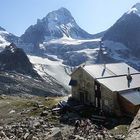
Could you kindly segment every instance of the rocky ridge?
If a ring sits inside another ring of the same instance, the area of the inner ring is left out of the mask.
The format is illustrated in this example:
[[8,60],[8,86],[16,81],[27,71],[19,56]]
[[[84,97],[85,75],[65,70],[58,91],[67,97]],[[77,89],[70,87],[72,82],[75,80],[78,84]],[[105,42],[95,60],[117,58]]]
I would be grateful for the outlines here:
[[103,40],[108,40],[121,43],[125,45],[129,50],[131,54],[139,59],[139,53],[138,53],[140,50],[140,43],[139,39],[140,35],[140,18],[139,14],[140,10],[140,3],[138,3],[135,5],[129,10],[124,14],[123,15],[120,19],[118,19],[116,23],[106,31],[104,35]]
[[22,74],[29,75],[33,77],[38,77],[38,78],[40,77],[37,73],[33,68],[33,66],[29,60],[26,54],[21,48],[17,48],[15,44],[13,43],[9,44],[11,45],[6,46],[4,50],[1,52],[0,53],[0,70],[3,71],[15,71]]

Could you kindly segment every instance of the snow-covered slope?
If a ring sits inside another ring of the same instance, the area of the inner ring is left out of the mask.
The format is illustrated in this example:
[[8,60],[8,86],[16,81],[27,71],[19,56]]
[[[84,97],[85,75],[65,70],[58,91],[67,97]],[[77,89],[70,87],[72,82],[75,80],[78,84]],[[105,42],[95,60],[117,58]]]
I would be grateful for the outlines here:
[[90,61],[94,63],[94,59],[95,60],[99,49],[100,39],[101,38],[95,39],[87,39],[81,40],[69,38],[65,37],[67,38],[64,38],[52,40],[48,42],[45,42],[41,45],[44,46],[42,51],[46,56],[49,55],[54,55],[63,60],[63,64],[71,66],[77,66],[81,64],[87,62],[85,61]]
[[0,49],[2,49],[7,45],[9,45],[9,42],[5,39],[5,35],[6,37],[9,33],[6,31],[1,27],[0,28]]
[[[45,58],[37,56],[28,55],[29,58],[32,63],[33,65],[34,63],[35,70],[46,80],[51,80],[49,79],[48,79],[48,75],[54,78],[56,81],[57,82],[68,89],[71,88],[67,85],[69,85],[70,78],[69,74],[71,73],[69,73],[70,67],[67,66],[62,64],[62,61],[58,59],[56,61],[52,61],[47,58]],[[55,56],[50,56],[53,57]],[[55,58],[56,60],[56,57]]]
[[18,37],[10,33],[4,29],[5,28],[0,27],[0,51],[2,51],[5,47],[6,46],[13,42],[17,42],[18,41]]
[[[117,53],[121,55],[121,59],[126,62],[127,62],[140,70],[140,66],[139,62],[140,58],[139,51],[140,53],[140,3],[137,3],[129,10],[125,13],[123,15],[120,19],[118,19],[116,23],[105,32],[103,39],[105,41],[110,41],[114,42],[113,46],[115,47],[113,48],[120,48],[120,52],[118,49]],[[121,47],[115,46],[115,43],[123,44],[119,46]],[[122,45],[126,47],[125,51],[122,46]],[[115,50],[114,55],[116,55],[116,51]]]
[[107,40],[105,42],[104,40],[104,45],[106,49],[106,52],[110,57],[111,58],[117,61],[124,62],[125,62],[130,65],[139,70],[140,70],[140,60],[136,57],[133,55],[132,54],[130,49],[123,44],[121,43]]
[[53,39],[49,41],[45,42],[43,42],[43,44],[48,45],[55,44],[70,45],[80,45],[84,43],[93,42],[98,42],[102,39],[98,38],[94,39],[75,39],[70,37],[64,36],[61,38],[57,39]]

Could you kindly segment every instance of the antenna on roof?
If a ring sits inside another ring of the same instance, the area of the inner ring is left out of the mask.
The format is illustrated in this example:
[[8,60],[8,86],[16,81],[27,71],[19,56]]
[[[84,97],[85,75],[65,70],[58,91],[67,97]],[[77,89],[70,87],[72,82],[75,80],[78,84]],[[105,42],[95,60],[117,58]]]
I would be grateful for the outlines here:
[[104,61],[103,67],[104,65],[104,69],[106,69],[106,65]]
[[128,74],[127,75],[128,87],[130,87],[130,82],[132,81],[132,77],[130,73],[130,68],[128,66]]
[[101,51],[103,46],[104,45],[102,39],[99,41],[100,49]]
[[130,75],[130,68],[128,66],[128,75]]

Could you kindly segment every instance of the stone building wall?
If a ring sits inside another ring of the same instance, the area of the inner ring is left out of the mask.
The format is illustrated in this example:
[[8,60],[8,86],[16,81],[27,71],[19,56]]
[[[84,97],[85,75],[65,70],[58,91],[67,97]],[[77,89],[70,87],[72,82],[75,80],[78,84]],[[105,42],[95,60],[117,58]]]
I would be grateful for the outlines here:
[[119,110],[119,107],[117,97],[117,93],[115,92],[113,92],[106,87],[105,88],[102,84],[101,86],[101,98],[103,110],[105,110],[109,112],[114,112],[114,110]]
[[72,96],[78,100],[80,100],[80,91],[87,91],[88,97],[88,102],[89,100],[88,104],[91,103],[95,104],[94,103],[95,99],[94,96],[95,98],[94,87],[94,79],[85,71],[81,68],[80,68],[74,72],[71,77],[71,79],[76,80],[77,80],[77,86],[73,86],[72,89]]
[[[93,103],[91,104],[96,105],[95,102],[95,94],[94,85],[95,81],[94,78],[81,68],[79,68],[71,75],[71,79],[76,80],[77,80],[77,86],[73,86],[72,89],[72,97],[73,97],[78,100],[80,101],[80,91],[87,91],[88,96],[88,100],[87,104]],[[106,87],[102,85],[101,86],[101,103],[103,110],[107,110],[105,111],[111,112],[115,109],[118,109],[119,108],[117,100],[117,93],[111,91]]]

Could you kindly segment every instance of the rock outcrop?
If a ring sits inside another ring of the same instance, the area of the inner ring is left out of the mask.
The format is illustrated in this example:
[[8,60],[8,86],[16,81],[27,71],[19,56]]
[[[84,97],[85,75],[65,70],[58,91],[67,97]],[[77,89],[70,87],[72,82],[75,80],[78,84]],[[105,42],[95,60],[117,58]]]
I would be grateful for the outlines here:
[[5,47],[5,48],[0,54],[0,70],[5,71],[15,71],[22,74],[29,75],[33,77],[40,77],[37,73],[33,68],[33,66],[29,60],[26,54],[21,48],[17,48],[15,44],[13,43],[9,44],[11,45]]
[[127,136],[126,140],[139,140],[140,138],[140,110],[139,110],[136,116],[131,124],[128,132],[128,136]]

